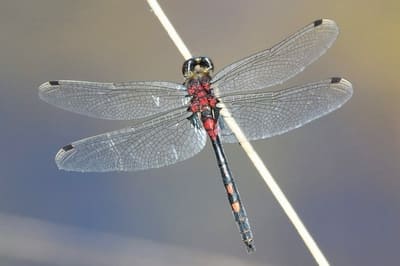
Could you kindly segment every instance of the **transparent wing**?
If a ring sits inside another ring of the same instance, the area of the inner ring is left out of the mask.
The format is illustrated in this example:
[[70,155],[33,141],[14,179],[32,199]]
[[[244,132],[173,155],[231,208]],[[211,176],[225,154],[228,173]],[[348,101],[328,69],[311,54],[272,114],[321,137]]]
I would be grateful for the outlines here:
[[62,148],[57,154],[55,160],[60,169],[85,172],[126,171],[132,171],[163,167],[190,158],[202,150],[206,142],[206,134],[203,128],[199,129],[193,127],[191,123],[187,118],[190,114],[185,110],[175,110],[136,126],[107,133],[76,141]]
[[186,88],[180,84],[168,82],[146,81],[140,82],[100,83],[96,82],[59,80],[47,82],[43,84],[39,87],[39,94],[40,98],[47,102],[63,109],[92,117],[116,120],[132,120],[147,117],[162,112],[174,109],[178,107],[187,105],[190,99],[186,96]]
[[226,67],[216,74],[212,81],[217,95],[224,95],[228,93],[261,89],[284,82],[300,72],[307,66],[313,62],[318,58],[332,45],[338,34],[338,27],[334,21],[327,19],[322,19],[310,24],[288,38],[269,49],[257,53],[234,63]]
[[[262,139],[281,134],[301,126],[313,120],[325,115],[342,106],[352,96],[352,84],[347,80],[340,78],[333,78],[327,80],[273,92],[260,92],[252,94],[240,95],[233,95],[220,98],[229,110],[231,114],[249,140],[253,140]],[[220,134],[223,142],[230,143],[234,143],[238,141],[224,121],[222,111],[219,123],[221,129]]]

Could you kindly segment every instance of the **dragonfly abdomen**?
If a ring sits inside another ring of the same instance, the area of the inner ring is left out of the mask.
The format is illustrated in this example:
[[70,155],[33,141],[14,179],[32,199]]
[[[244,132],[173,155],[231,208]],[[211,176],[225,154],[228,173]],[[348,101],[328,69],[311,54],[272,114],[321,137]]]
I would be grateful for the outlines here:
[[228,198],[232,211],[234,217],[239,229],[242,239],[246,246],[249,253],[254,252],[255,248],[253,236],[247,214],[243,205],[235,182],[228,166],[226,158],[218,135],[215,140],[211,140],[213,146],[220,170],[223,182]]

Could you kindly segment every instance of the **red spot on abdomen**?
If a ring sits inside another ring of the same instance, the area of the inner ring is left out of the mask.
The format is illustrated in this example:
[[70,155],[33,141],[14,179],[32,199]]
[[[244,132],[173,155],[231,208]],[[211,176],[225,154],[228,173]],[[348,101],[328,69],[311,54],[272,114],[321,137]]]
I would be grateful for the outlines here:
[[217,134],[218,136],[218,131],[216,121],[212,118],[210,117],[203,120],[203,125],[208,134],[212,140],[216,140]]
[[232,210],[236,213],[237,213],[239,212],[241,208],[240,209],[240,205],[238,201],[236,201],[232,203],[231,206]]
[[227,193],[232,195],[234,192],[232,183],[230,183],[226,185],[226,189]]

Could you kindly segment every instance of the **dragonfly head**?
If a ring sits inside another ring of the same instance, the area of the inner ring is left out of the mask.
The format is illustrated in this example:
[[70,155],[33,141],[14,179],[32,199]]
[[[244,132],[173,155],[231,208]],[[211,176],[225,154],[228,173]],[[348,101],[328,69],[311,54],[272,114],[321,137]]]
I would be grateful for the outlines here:
[[213,69],[213,64],[211,60],[207,57],[206,57],[200,56],[202,57],[197,57],[191,58],[185,61],[182,68],[182,73],[185,78],[185,79],[189,79],[201,77],[206,75],[210,75],[210,74]]

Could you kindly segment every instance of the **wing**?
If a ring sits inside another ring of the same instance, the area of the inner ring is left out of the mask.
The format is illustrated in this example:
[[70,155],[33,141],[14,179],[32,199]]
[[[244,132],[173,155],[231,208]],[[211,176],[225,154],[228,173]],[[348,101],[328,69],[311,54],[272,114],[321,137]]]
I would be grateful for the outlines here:
[[186,88],[182,85],[177,83],[152,81],[136,82],[102,83],[94,82],[61,80],[46,82],[39,87],[39,94],[40,98],[49,103],[63,109],[92,117],[116,120],[128,120],[139,119],[187,105],[190,99],[187,98]]
[[[327,114],[340,107],[351,97],[353,90],[350,82],[342,78],[333,78],[327,80],[273,92],[260,92],[252,94],[242,95],[232,95],[221,98],[233,117],[239,125],[246,136],[250,140],[262,139],[281,134],[301,126],[311,121]],[[224,116],[222,111],[219,123],[220,123],[220,134],[223,142],[230,143],[234,143],[238,141],[224,121]]]
[[322,19],[310,24],[288,38],[269,49],[257,53],[234,63],[226,67],[216,74],[212,81],[217,95],[223,95],[234,92],[256,90],[278,84],[287,80],[300,72],[307,66],[313,62],[318,58],[332,45],[338,34],[338,27],[334,21],[327,19]]
[[57,154],[55,160],[60,169],[85,172],[128,171],[132,171],[163,167],[190,158],[202,150],[206,142],[206,134],[203,128],[194,128],[187,118],[190,114],[185,110],[176,110],[136,126],[99,135],[76,141],[62,148]]

